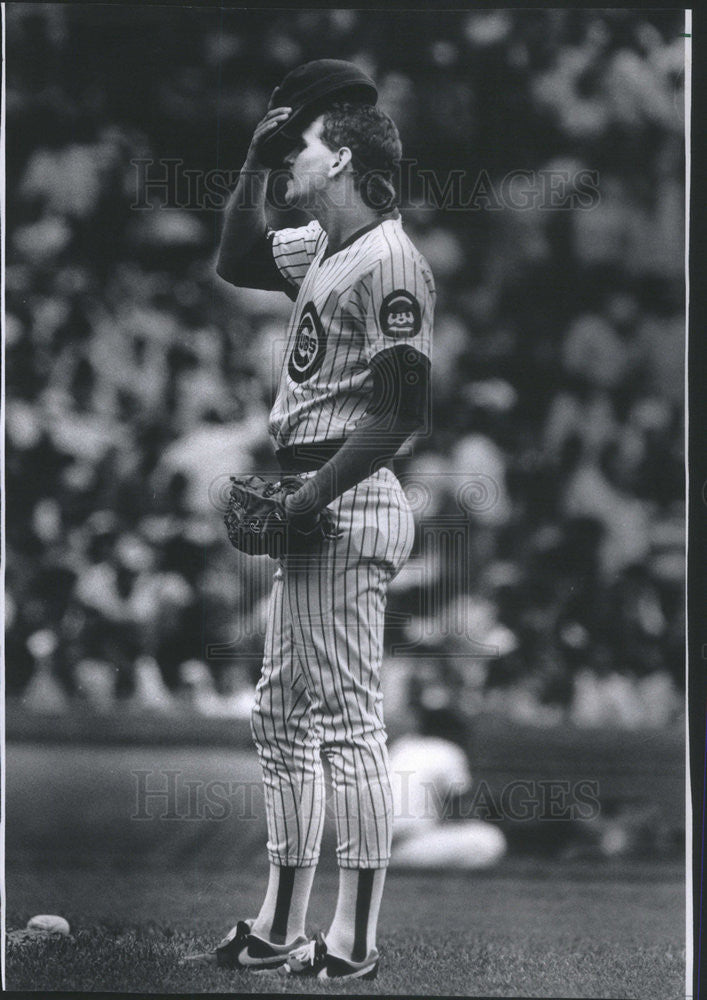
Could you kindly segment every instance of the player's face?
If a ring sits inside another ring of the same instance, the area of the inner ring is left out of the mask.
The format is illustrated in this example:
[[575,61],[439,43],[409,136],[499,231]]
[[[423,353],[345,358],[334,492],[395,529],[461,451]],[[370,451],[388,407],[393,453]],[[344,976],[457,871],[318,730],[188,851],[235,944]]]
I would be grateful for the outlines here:
[[285,157],[284,164],[290,173],[285,192],[285,197],[288,205],[310,210],[316,208],[322,201],[329,184],[331,168],[338,155],[320,139],[323,117],[318,117],[304,130],[298,143]]

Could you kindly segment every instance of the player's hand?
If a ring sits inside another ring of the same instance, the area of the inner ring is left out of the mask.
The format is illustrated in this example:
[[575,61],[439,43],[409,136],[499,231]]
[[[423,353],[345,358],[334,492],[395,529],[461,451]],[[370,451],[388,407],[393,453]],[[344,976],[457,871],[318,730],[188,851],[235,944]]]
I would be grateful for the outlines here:
[[289,522],[295,526],[298,531],[309,533],[317,524],[319,511],[315,505],[316,495],[312,496],[312,491],[304,486],[296,492],[288,495],[283,502]]
[[287,119],[292,112],[292,107],[278,107],[269,110],[255,128],[246,159],[246,167],[253,169],[265,169],[260,159],[260,149],[263,142],[273,131]]
[[332,512],[325,509],[315,513],[308,500],[305,510],[298,500],[288,509],[287,500],[290,495],[299,493],[304,484],[299,476],[286,476],[277,483],[267,482],[257,475],[241,478],[233,476],[224,519],[230,541],[237,549],[250,555],[268,555],[274,558],[300,554],[319,549],[324,543],[341,537]]

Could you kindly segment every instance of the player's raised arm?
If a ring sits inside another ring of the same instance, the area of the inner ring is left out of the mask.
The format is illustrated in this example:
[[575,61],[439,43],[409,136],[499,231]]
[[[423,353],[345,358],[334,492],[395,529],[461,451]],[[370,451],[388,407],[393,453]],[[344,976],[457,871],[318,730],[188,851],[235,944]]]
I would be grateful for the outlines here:
[[289,116],[292,109],[287,106],[270,109],[256,127],[235,189],[228,203],[216,267],[218,275],[230,283],[242,287],[287,290],[284,280],[273,259],[271,243],[267,236],[267,223],[265,205],[269,168],[263,164],[261,157],[262,144]]

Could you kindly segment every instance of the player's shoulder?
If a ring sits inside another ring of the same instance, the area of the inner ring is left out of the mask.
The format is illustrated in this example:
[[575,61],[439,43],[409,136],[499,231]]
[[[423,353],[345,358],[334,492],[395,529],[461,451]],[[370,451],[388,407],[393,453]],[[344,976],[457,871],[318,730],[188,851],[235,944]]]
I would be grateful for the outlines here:
[[326,233],[317,219],[313,219],[308,223],[301,226],[280,228],[280,229],[268,228],[268,236],[274,240],[276,244],[283,245],[296,242],[303,242],[321,244],[326,237]]
[[434,297],[436,293],[434,278],[429,263],[414,243],[406,231],[401,218],[397,216],[385,220],[373,230],[370,251],[365,262],[363,262],[364,278],[377,273],[394,275],[397,283],[410,281],[419,286],[420,280],[424,282],[428,293]]

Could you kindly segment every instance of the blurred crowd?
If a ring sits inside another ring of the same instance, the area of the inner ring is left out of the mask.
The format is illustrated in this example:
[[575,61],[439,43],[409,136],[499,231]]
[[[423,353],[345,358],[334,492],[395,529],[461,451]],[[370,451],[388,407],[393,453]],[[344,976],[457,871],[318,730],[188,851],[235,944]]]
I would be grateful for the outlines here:
[[[579,725],[664,726],[681,712],[683,679],[684,472],[683,459],[684,301],[683,23],[680,12],[532,10],[474,12],[250,11],[20,4],[7,9],[7,254],[6,287],[7,691],[52,712],[80,698],[105,709],[117,700],[157,710],[184,700],[206,714],[247,714],[262,645],[271,567],[232,551],[220,519],[228,473],[276,470],[266,433],[276,352],[291,305],[284,295],[232,289],[214,275],[222,204],[207,203],[199,184],[209,170],[236,173],[273,87],[294,64],[323,55],[353,59],[380,82],[380,104],[399,124],[406,158],[438,178],[436,189],[413,169],[403,191],[403,224],[432,267],[437,286],[432,427],[397,464],[419,524],[415,553],[391,589],[385,682],[390,713],[407,711],[412,677],[432,706],[455,700],[470,713],[489,709],[541,724],[568,719]],[[491,203],[465,211],[439,197],[445,176],[462,169],[465,196],[485,177],[497,193],[512,171],[523,171],[527,207]],[[550,175],[579,197],[557,208],[540,189]],[[144,185],[179,160],[172,183]],[[593,176],[594,192],[583,197],[576,178]],[[274,224],[297,224],[305,219],[274,211]]]

